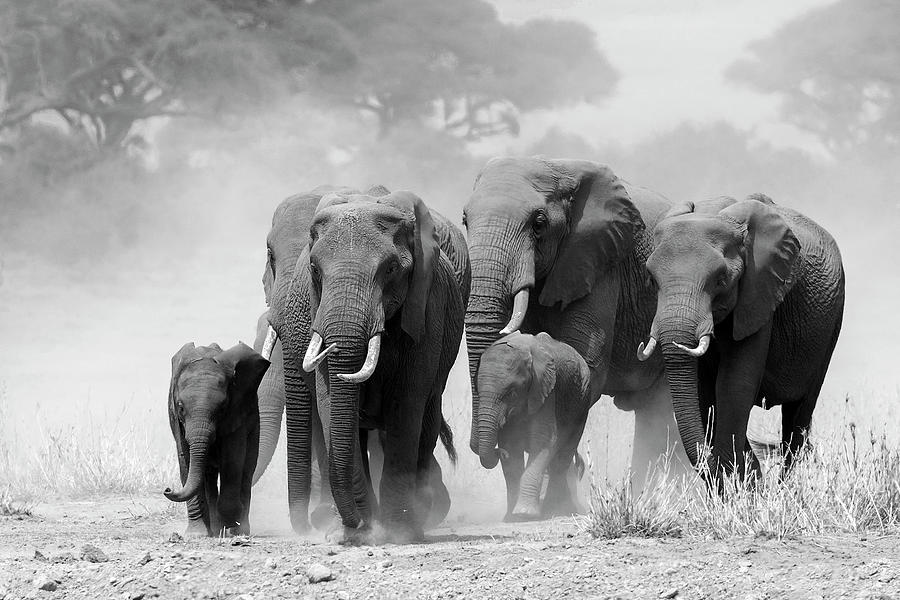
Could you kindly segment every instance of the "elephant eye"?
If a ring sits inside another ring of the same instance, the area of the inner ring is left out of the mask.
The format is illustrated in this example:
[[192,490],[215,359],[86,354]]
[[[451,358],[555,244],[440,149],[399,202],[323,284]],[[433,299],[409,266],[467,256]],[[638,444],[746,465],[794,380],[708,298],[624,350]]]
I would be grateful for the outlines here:
[[388,276],[394,275],[400,268],[399,264],[396,260],[392,260],[389,264],[386,272]]
[[718,277],[717,282],[717,286],[720,288],[724,288],[728,285],[728,280],[727,275],[723,274]]
[[548,224],[548,219],[545,213],[541,212],[537,212],[534,217],[532,224],[532,228],[533,232],[537,237],[544,233]]

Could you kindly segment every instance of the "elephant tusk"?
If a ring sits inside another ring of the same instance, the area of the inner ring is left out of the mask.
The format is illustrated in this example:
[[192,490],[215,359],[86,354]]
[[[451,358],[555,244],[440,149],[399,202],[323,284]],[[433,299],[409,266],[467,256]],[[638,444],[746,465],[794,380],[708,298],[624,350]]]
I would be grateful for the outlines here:
[[344,381],[355,383],[361,383],[367,381],[372,375],[377,365],[380,353],[381,338],[381,334],[377,334],[369,340],[366,358],[361,368],[358,372],[351,374],[338,374],[337,377]]
[[307,372],[311,372],[316,369],[319,364],[332,352],[337,348],[337,344],[333,343],[327,347],[323,352],[319,351],[323,342],[322,338],[318,333],[314,332],[311,339],[310,343],[303,361],[303,369]]
[[690,348],[676,342],[675,341],[674,346],[691,356],[699,358],[703,356],[709,348],[710,337],[709,334],[702,336],[696,348]]
[[267,333],[261,350],[262,357],[269,361],[275,344],[278,338],[277,333],[271,325],[268,325]]
[[642,342],[638,345],[637,356],[638,360],[643,362],[649,359],[656,349],[657,341],[654,337],[651,336],[648,341],[646,345]]
[[500,332],[501,335],[506,335],[518,330],[521,326],[527,310],[529,301],[529,292],[528,288],[523,288],[515,295],[513,308],[511,317],[508,323]]

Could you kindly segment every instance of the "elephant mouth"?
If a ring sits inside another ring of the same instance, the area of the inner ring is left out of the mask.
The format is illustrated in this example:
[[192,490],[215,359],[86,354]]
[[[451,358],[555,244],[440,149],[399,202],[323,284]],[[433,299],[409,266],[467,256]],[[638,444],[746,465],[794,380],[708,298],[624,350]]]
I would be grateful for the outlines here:
[[[352,383],[362,383],[368,380],[375,371],[380,355],[382,332],[378,332],[369,339],[366,356],[360,370],[354,373],[335,375],[341,380]],[[332,343],[322,350],[323,338],[317,331],[313,333],[303,361],[304,371],[311,372],[331,353],[339,354],[337,343]]]

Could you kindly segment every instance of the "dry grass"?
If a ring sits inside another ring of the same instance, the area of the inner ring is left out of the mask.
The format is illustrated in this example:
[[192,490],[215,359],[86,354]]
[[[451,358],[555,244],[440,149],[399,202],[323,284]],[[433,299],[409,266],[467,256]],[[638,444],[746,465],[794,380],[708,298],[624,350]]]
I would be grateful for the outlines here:
[[725,479],[722,494],[709,494],[702,485],[689,484],[656,475],[653,482],[642,494],[633,494],[627,481],[592,481],[590,512],[582,521],[584,528],[596,537],[611,538],[625,536],[695,535],[716,538],[739,536],[769,536],[779,538],[846,532],[872,532],[885,533],[900,528],[900,450],[889,445],[885,437],[870,436],[861,444],[855,427],[851,425],[840,436],[830,440],[821,440],[796,463],[792,472],[784,481],[778,476],[777,467],[758,479],[733,476]]

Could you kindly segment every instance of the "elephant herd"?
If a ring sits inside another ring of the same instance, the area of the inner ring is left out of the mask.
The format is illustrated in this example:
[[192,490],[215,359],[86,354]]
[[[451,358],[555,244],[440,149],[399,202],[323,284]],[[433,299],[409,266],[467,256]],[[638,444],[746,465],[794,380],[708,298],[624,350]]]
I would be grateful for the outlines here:
[[[247,533],[250,489],[271,461],[285,412],[289,511],[293,528],[300,533],[341,522],[345,540],[415,541],[447,515],[451,501],[435,456],[438,439],[455,463],[454,437],[442,414],[442,396],[465,331],[472,390],[472,417],[469,445],[486,469],[501,464],[507,487],[507,519],[535,519],[577,510],[568,474],[585,466],[577,451],[591,405],[603,394],[613,396],[616,407],[635,412],[634,481],[639,484],[677,431],[688,459],[714,487],[726,473],[751,473],[759,467],[746,439],[748,419],[753,405],[782,406],[782,451],[788,466],[801,450],[840,329],[844,302],[844,273],[835,240],[816,223],[760,194],[678,203],[618,178],[607,166],[588,161],[535,158],[492,158],[479,174],[462,216],[467,235],[409,191],[323,187],[287,199],[276,208],[268,236],[263,288],[269,309],[259,320],[255,349],[184,346],[174,357],[168,409],[181,467],[182,490],[165,490],[169,499],[188,502],[189,534]],[[318,483],[315,509],[311,510],[314,473]]]

